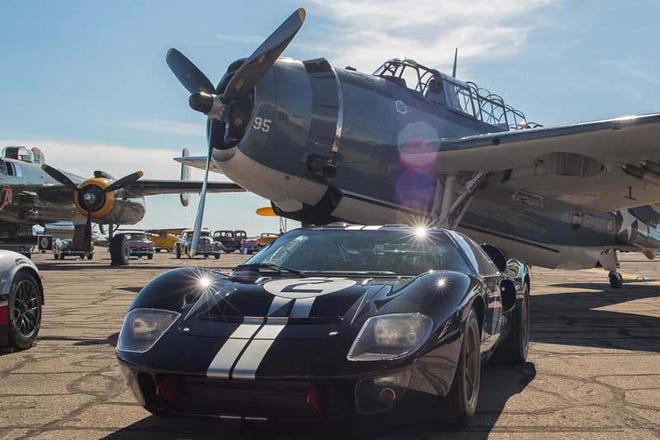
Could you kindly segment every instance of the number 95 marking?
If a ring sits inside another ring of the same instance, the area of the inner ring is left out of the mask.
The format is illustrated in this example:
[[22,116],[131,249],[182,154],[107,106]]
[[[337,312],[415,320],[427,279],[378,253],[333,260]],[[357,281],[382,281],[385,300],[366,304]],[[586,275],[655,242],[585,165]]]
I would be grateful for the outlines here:
[[254,120],[252,128],[259,131],[266,133],[270,131],[272,120],[268,119],[265,119],[261,117],[257,116]]

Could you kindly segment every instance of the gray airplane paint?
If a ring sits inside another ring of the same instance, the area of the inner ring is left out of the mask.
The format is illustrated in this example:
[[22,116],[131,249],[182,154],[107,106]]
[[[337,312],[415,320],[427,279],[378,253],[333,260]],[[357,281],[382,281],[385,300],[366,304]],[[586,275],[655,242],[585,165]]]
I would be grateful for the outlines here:
[[[213,166],[247,189],[270,199],[282,215],[303,221],[316,223],[339,220],[368,224],[379,223],[404,223],[429,221],[438,179],[430,163],[421,162],[416,139],[425,139],[427,148],[438,149],[440,139],[501,131],[499,128],[465,116],[448,108],[428,102],[422,94],[376,76],[332,67],[323,59],[303,62],[280,57],[256,86],[253,97],[254,107],[245,131],[238,146],[216,148],[213,152]],[[636,241],[630,233],[627,240],[621,240],[622,219],[614,213],[583,212],[576,206],[546,198],[531,204],[514,191],[502,189],[497,183],[506,177],[496,172],[477,193],[460,225],[465,231],[501,247],[506,251],[533,264],[550,267],[593,267],[601,251],[606,248],[637,249],[636,243],[648,248],[660,248],[657,225],[648,225],[638,218],[635,228],[648,232]],[[329,160],[336,152],[336,176],[327,176],[310,170],[309,160],[312,155]]]

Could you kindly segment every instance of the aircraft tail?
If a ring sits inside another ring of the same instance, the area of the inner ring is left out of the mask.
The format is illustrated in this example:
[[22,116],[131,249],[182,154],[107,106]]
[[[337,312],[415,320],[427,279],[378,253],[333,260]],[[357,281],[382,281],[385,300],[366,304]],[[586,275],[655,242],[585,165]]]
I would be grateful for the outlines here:
[[[190,180],[190,165],[186,164],[184,160],[181,163],[181,181],[186,181]],[[187,207],[189,204],[189,193],[180,193],[180,201],[183,207]],[[189,151],[187,148],[183,148],[182,153],[182,158],[185,158],[189,157]]]

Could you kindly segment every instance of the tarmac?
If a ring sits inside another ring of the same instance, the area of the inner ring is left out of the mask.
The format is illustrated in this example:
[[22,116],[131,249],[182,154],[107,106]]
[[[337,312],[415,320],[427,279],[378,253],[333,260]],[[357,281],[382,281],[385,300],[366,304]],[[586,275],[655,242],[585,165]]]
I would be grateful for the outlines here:
[[27,351],[0,353],[0,439],[204,439],[291,438],[484,439],[660,439],[660,264],[635,253],[621,255],[621,270],[627,282],[623,289],[611,289],[603,270],[564,271],[533,268],[531,338],[529,362],[515,368],[484,366],[478,410],[468,427],[461,430],[429,428],[414,421],[407,426],[393,426],[384,430],[355,432],[349,427],[311,425],[296,428],[266,424],[257,426],[198,419],[154,417],[137,405],[120,374],[113,350],[124,315],[133,298],[150,279],[168,269],[183,265],[228,269],[246,258],[240,254],[224,255],[219,259],[176,259],[170,254],[160,253],[152,260],[133,260],[129,267],[109,268],[109,254],[102,248],[91,261],[53,261],[51,253],[34,256],[41,271],[46,297],[41,331],[37,344]]

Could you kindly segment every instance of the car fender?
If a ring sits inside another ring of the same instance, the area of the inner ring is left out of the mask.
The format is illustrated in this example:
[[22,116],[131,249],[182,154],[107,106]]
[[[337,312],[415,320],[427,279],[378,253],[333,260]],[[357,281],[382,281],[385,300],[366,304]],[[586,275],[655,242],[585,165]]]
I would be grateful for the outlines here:
[[0,345],[6,345],[8,342],[8,323],[9,319],[8,300],[14,279],[17,273],[21,271],[27,271],[33,275],[38,283],[40,295],[41,303],[44,304],[43,286],[41,278],[37,267],[30,259],[19,253],[7,250],[0,250]]
[[129,307],[129,311],[138,308],[153,308],[181,312],[196,302],[204,293],[217,291],[221,283],[225,281],[226,277],[218,272],[196,268],[177,268],[161,274],[148,283],[139,293]]

